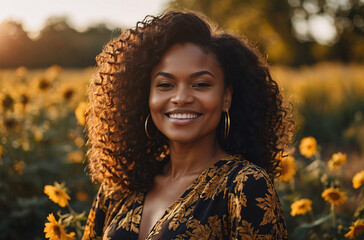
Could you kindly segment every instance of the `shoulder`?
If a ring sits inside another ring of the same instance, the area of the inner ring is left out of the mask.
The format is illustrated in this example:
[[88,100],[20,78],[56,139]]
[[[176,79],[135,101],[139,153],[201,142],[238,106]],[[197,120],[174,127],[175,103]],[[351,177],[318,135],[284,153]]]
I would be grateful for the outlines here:
[[273,181],[269,176],[265,169],[254,164],[242,158],[233,163],[234,166],[229,174],[228,178],[229,198],[239,198],[243,197],[247,202],[256,203],[256,201],[269,196],[271,199],[275,199],[275,201],[279,201],[278,198]]
[[240,156],[238,156],[232,164],[232,167],[230,172],[229,173],[229,177],[228,181],[230,186],[235,186],[241,184],[248,185],[246,186],[257,185],[262,185],[272,186],[273,184],[272,180],[269,176],[265,169],[264,169],[245,159]]

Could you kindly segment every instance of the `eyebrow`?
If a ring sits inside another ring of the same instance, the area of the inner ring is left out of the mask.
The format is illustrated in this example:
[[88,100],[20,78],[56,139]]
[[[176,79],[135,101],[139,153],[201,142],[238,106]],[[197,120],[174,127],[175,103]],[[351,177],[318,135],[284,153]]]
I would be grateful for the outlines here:
[[[214,78],[216,77],[210,72],[205,70],[203,71],[199,71],[191,74],[190,77],[190,78],[194,78],[207,74],[213,77]],[[172,74],[165,72],[157,72],[159,73],[155,74],[154,78],[156,78],[158,76],[163,76],[168,78],[175,79],[175,76]]]

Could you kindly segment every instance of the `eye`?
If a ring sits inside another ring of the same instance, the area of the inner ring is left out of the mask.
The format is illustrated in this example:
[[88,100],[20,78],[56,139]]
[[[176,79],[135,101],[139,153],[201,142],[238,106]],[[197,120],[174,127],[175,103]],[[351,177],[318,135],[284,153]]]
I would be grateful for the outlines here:
[[198,82],[194,84],[193,87],[210,87],[211,85],[211,84],[204,82]]
[[162,89],[174,87],[173,86],[171,83],[163,82],[162,83],[158,83],[157,86],[157,88],[162,88]]

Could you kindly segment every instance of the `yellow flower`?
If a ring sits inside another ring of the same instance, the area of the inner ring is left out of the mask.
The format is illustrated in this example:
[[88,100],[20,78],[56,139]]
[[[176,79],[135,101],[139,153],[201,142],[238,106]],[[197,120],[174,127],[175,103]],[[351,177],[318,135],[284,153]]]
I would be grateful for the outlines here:
[[288,182],[288,181],[292,180],[296,173],[296,169],[295,160],[292,156],[284,154],[285,155],[281,156],[279,160],[280,160],[279,167],[281,171],[281,175],[277,178],[280,180]]
[[79,150],[78,151],[74,151],[67,154],[67,157],[68,161],[76,163],[81,163],[83,159],[83,152]]
[[347,199],[347,197],[343,191],[342,193],[339,189],[331,187],[323,191],[321,195],[324,200],[329,202],[334,205],[340,205],[344,203]]
[[74,143],[79,147],[80,147],[84,145],[84,139],[81,137],[77,137],[74,139]]
[[362,171],[361,171],[355,174],[353,178],[352,177],[353,188],[357,189],[362,186],[362,185],[364,182],[364,170]]
[[25,162],[23,161],[20,161],[16,162],[13,166],[14,169],[18,174],[22,175],[23,173],[24,168],[25,166]]
[[39,142],[43,140],[43,132],[40,128],[32,127],[32,129],[31,129],[33,133],[35,141]]
[[63,93],[63,99],[67,101],[70,101],[74,95],[75,91],[71,88],[66,89]]
[[53,214],[54,213],[52,213],[48,215],[47,219],[49,222],[45,224],[44,232],[46,233],[45,236],[45,237],[50,239],[51,240],[74,240],[75,238],[75,234],[76,233],[72,232],[69,234],[67,234],[65,230],[63,225],[59,224],[56,220]]
[[312,201],[308,199],[302,199],[295,201],[291,206],[291,216],[302,215],[309,211],[312,211]]
[[44,193],[48,195],[50,199],[51,200],[56,203],[60,205],[62,207],[66,207],[64,206],[68,205],[68,200],[70,200],[70,198],[66,191],[68,190],[64,187],[64,183],[60,184],[56,182],[55,181],[54,186],[50,185],[46,185],[44,188]]
[[62,71],[62,67],[58,65],[54,65],[50,66],[46,71],[46,75],[51,79],[54,79],[58,77],[61,73]]
[[20,78],[26,77],[25,76],[27,73],[27,68],[23,66],[19,66],[21,67],[18,67],[15,71],[16,76]]
[[327,162],[329,169],[333,171],[337,171],[340,167],[341,166],[347,161],[347,155],[340,152],[338,153],[333,154],[331,159]]
[[7,94],[6,94],[2,101],[3,108],[5,109],[9,109],[13,108],[14,104],[14,100],[11,95]]
[[80,125],[84,126],[86,122],[86,111],[88,106],[87,102],[80,102],[75,111],[75,114],[78,121]]
[[29,96],[26,94],[24,93],[20,95],[20,101],[23,105],[24,106],[25,106],[29,103],[30,99],[29,101]]
[[354,224],[353,226],[350,226],[350,231],[344,235],[346,236],[344,237],[348,238],[353,239],[360,236],[364,231],[364,219],[358,219]]
[[50,81],[47,79],[43,77],[42,78],[38,78],[37,80],[38,82],[38,86],[39,90],[44,91],[48,90],[51,86]]
[[303,138],[300,143],[299,148],[300,153],[307,158],[309,158],[316,154],[317,150],[317,142],[315,138],[311,137],[305,137],[307,138]]

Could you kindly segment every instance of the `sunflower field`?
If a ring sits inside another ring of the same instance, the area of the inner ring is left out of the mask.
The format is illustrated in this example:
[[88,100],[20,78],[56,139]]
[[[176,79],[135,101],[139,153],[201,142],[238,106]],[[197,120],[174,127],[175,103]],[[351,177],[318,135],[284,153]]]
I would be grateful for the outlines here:
[[[93,69],[64,69],[55,65],[45,69],[28,70],[24,67],[0,70],[0,219],[0,239],[80,239],[87,215],[98,187],[90,181],[84,170],[86,166],[87,137],[84,131],[85,117],[84,113],[87,106],[86,92]],[[284,211],[290,239],[364,239],[364,80],[364,67],[359,65],[345,65],[337,63],[322,63],[312,66],[306,66],[295,69],[282,66],[272,66],[273,76],[278,82],[284,93],[292,103],[295,109],[296,139],[291,149],[281,157],[282,174],[276,182],[276,186]]]

